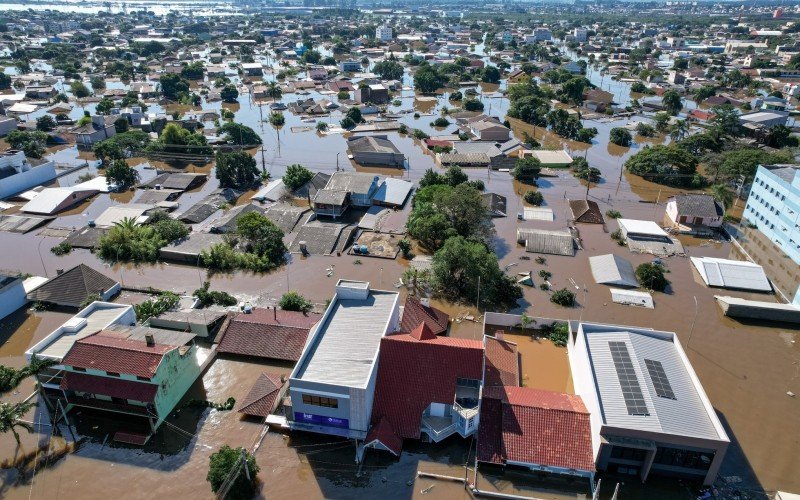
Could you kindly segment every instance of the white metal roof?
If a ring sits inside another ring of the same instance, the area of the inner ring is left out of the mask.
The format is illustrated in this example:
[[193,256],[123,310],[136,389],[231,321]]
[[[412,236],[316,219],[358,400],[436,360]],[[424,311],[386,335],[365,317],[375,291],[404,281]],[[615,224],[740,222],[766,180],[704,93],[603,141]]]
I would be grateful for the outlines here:
[[597,283],[621,286],[637,287],[639,285],[635,275],[633,267],[631,263],[618,255],[610,254],[594,256],[589,258],[592,275]]
[[762,266],[748,262],[708,257],[690,257],[691,261],[706,284],[709,286],[768,292],[773,290]]
[[26,355],[29,359],[32,354],[61,361],[72,346],[74,342],[97,332],[116,322],[133,307],[129,305],[100,302],[94,302],[68,320],[61,326],[27,351]]
[[621,218],[617,220],[620,227],[622,229],[627,233],[647,235],[652,236],[658,236],[666,238],[668,237],[667,233],[655,222],[646,220],[623,219]]
[[375,200],[381,202],[399,206],[404,203],[413,186],[411,182],[400,179],[397,179],[389,177],[380,185],[373,198]]
[[149,204],[130,203],[126,204],[113,206],[108,208],[94,220],[97,227],[106,228],[112,226],[126,218],[134,219],[138,223],[146,222],[147,218],[144,214],[149,210],[153,209],[155,205]]
[[[308,381],[351,387],[365,388],[368,382],[376,360],[381,338],[386,334],[393,315],[398,306],[399,294],[395,292],[367,290],[366,299],[350,298],[341,298],[339,291],[325,317],[311,337],[292,378]],[[354,289],[359,287],[358,282],[344,284]]]
[[[729,440],[674,333],[625,326],[582,323],[578,325],[577,340],[585,340],[586,349],[585,356],[575,361],[587,363],[591,374],[598,403],[602,421],[606,426],[718,440]],[[634,379],[638,384],[647,414],[629,414],[620,380],[611,352],[610,341],[624,344],[633,366]],[[660,363],[674,398],[659,396],[645,360]]]
[[650,293],[624,289],[611,288],[610,290],[613,302],[618,304],[639,306],[652,309],[654,306],[652,295]]
[[549,208],[539,207],[524,207],[523,216],[525,220],[536,220],[553,221],[554,217],[553,210]]

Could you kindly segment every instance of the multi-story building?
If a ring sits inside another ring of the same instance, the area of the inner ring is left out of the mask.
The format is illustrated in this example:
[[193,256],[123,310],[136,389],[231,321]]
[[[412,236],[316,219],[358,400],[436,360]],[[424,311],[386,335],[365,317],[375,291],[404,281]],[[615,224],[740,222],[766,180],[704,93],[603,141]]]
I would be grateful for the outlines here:
[[376,35],[375,35],[377,39],[383,42],[387,42],[393,40],[393,31],[391,27],[387,25],[383,25],[376,28]]
[[[743,218],[756,226],[758,230],[773,242],[796,264],[800,265],[800,165],[768,165],[758,167],[744,211]],[[793,303],[800,306],[800,288],[794,295]]]
[[290,403],[287,407],[286,415],[291,429],[345,437],[362,440],[366,437],[371,418],[377,374],[379,348],[384,337],[398,329],[400,313],[398,292],[372,290],[368,282],[341,280],[336,284],[336,292],[322,318],[312,331],[301,356],[290,377]]
[[48,182],[56,178],[55,164],[49,160],[27,158],[23,151],[9,150],[0,154],[0,199],[5,198]]
[[574,28],[573,33],[576,42],[581,43],[585,43],[588,39],[588,30],[585,28]]
[[728,436],[677,338],[676,333],[626,326],[569,322],[568,352],[575,393],[581,397],[590,414],[592,447],[597,470],[639,478],[642,482],[654,475],[700,480],[706,485],[713,484],[730,442]]

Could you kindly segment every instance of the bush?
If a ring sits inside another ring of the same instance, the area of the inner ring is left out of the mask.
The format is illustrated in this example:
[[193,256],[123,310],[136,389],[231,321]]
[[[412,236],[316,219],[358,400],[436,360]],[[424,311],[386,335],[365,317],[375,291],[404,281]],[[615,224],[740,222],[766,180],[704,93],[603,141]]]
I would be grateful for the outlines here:
[[60,256],[68,254],[72,251],[72,245],[65,241],[63,241],[51,248],[51,252],[57,256]]
[[654,137],[656,134],[656,130],[653,126],[643,122],[639,122],[636,127],[636,131],[639,136],[646,137]]
[[534,206],[540,206],[544,202],[544,198],[541,192],[537,191],[530,190],[525,193],[524,197],[524,201]]
[[468,99],[463,101],[463,108],[467,111],[484,111],[484,104],[476,99]]
[[296,291],[291,291],[284,294],[279,301],[279,306],[282,310],[291,311],[297,311],[305,313],[309,312],[313,309],[313,304]]
[[412,133],[413,137],[419,140],[423,140],[429,138],[429,135],[419,129],[414,129]]
[[200,264],[204,267],[218,271],[231,271],[236,269],[240,266],[241,260],[241,255],[228,244],[223,242],[215,244],[206,250],[202,251],[199,258]]
[[[228,491],[224,498],[242,499],[251,498],[255,495],[257,475],[260,469],[255,460],[254,456],[241,448],[234,449],[224,444],[219,451],[211,455],[209,461],[209,471],[206,479],[211,485],[212,492],[218,493],[221,487],[228,482],[229,478],[234,477],[233,482],[227,487]],[[243,464],[241,459],[244,454],[245,459]],[[248,468],[247,474],[243,466]]]
[[619,146],[625,147],[629,147],[632,142],[632,137],[630,133],[626,128],[620,127],[615,127],[610,131],[609,140],[610,142]]
[[635,275],[641,284],[651,290],[663,292],[670,283],[664,275],[665,269],[663,265],[656,263],[645,263],[638,266],[635,271]]
[[564,288],[554,292],[550,297],[550,301],[558,305],[566,307],[570,307],[574,306],[575,300],[575,293],[568,289]]
[[513,178],[520,182],[534,184],[541,170],[541,163],[536,157],[524,157],[526,158],[521,158],[516,161],[515,166],[511,172]]
[[228,306],[235,306],[238,302],[236,298],[226,292],[220,291],[210,291],[210,282],[206,281],[201,288],[196,289],[192,294],[199,299],[201,308],[213,305]]
[[403,253],[403,257],[407,259],[411,257],[411,244],[410,240],[404,238],[398,242],[398,246],[401,251]]
[[607,210],[609,211],[606,211],[605,215],[609,217],[609,218],[618,219],[622,217],[622,215],[619,211],[611,209]]
[[437,127],[446,127],[451,124],[450,123],[447,119],[443,117],[439,117],[431,123],[432,126]]
[[569,335],[569,328],[567,323],[558,322],[551,325],[543,325],[541,329],[542,333],[558,347],[566,347]]
[[159,315],[174,308],[178,305],[180,299],[179,296],[171,292],[164,292],[159,297],[154,300],[148,300],[139,304],[133,305],[137,320],[141,323],[148,319]]
[[552,276],[552,275],[549,271],[545,270],[540,270],[538,273],[538,274],[542,279],[546,281],[550,279]]
[[282,179],[287,188],[293,191],[301,187],[311,180],[315,176],[312,172],[303,166],[298,164],[293,164],[288,167]]

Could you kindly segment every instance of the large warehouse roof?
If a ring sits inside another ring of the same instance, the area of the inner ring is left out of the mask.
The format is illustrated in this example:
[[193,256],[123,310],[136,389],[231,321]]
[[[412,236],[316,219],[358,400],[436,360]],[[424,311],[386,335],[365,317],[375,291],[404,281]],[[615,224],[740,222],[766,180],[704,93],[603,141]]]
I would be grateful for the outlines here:
[[762,266],[748,262],[707,257],[690,257],[691,261],[704,281],[709,286],[768,292],[773,290]]
[[674,333],[623,326],[580,323],[578,329],[576,343],[585,340],[586,349],[577,363],[587,363],[595,388],[591,389],[597,397],[603,423],[607,426],[716,440],[728,440],[725,433]]

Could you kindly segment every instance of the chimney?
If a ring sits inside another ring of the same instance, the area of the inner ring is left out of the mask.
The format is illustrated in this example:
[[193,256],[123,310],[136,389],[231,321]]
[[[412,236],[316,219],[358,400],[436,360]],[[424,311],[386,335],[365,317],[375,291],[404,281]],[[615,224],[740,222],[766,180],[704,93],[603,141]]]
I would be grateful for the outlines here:
[[273,307],[274,316],[274,320],[277,324],[277,305]]
[[504,339],[504,331],[502,330],[497,330],[495,333],[494,337],[498,340],[503,341]]
[[56,272],[57,275],[60,275],[64,273],[64,269],[57,269]]
[[430,307],[430,298],[426,297],[424,298],[420,298],[419,300],[420,304],[424,306],[425,307]]
[[146,333],[145,336],[146,345],[149,347],[153,347],[155,344],[154,337],[152,333]]

